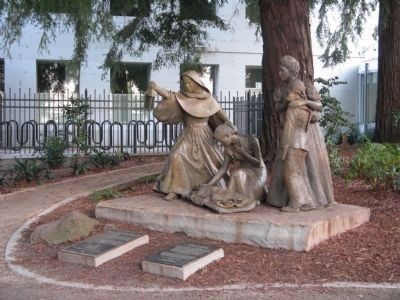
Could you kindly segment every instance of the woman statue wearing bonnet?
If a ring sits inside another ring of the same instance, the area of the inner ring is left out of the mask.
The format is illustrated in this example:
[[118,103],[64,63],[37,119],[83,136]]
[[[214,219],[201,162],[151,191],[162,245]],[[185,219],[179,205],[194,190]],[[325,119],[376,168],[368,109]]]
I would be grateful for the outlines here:
[[[179,196],[189,198],[193,189],[211,180],[222,165],[223,157],[213,137],[213,128],[222,123],[228,121],[228,117],[215,100],[197,72],[191,70],[182,74],[181,78],[183,82],[184,89],[180,92],[174,92],[168,91],[160,87],[154,82],[150,82],[150,88],[155,91],[164,98],[154,110],[154,114],[157,119],[167,124],[183,122],[183,130],[172,147],[167,161],[162,170],[154,187],[155,191],[166,194],[164,199],[169,200],[175,199]],[[222,179],[218,184],[222,186],[225,184]]]
[[333,188],[327,151],[323,136],[318,121],[318,114],[322,109],[321,98],[313,85],[306,86],[298,77],[300,69],[299,63],[294,57],[286,55],[280,59],[279,75],[284,83],[282,87],[276,89],[274,97],[276,111],[280,114],[281,130],[281,138],[279,142],[276,158],[274,162],[271,177],[271,181],[267,198],[267,203],[273,206],[281,207],[284,212],[295,212],[322,208],[334,203]]

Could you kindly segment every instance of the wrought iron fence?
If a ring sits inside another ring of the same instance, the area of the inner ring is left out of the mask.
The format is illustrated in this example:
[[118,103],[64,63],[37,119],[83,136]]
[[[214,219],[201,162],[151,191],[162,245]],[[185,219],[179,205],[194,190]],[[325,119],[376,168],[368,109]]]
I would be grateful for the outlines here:
[[[167,153],[173,144],[182,129],[182,125],[167,125],[155,120],[152,110],[145,107],[145,96],[141,94],[116,94],[106,95],[105,90],[101,93],[94,92],[90,96],[85,89],[85,94],[80,96],[89,106],[88,118],[84,126],[88,144],[92,147],[109,151],[122,151],[134,154],[155,153]],[[8,91],[3,96],[0,102],[0,154],[15,153],[32,154],[41,150],[49,136],[62,135],[69,144],[68,153],[75,153],[80,150],[71,143],[77,135],[77,124],[63,116],[64,106],[68,104],[70,97],[77,95],[43,93],[37,94],[30,92],[26,93]],[[230,93],[216,97],[220,105],[228,115],[230,119],[238,128],[241,134],[249,134],[259,136],[262,122],[263,103],[261,94],[253,94],[249,92],[245,95],[239,95]],[[156,98],[154,104],[156,105],[160,98]]]

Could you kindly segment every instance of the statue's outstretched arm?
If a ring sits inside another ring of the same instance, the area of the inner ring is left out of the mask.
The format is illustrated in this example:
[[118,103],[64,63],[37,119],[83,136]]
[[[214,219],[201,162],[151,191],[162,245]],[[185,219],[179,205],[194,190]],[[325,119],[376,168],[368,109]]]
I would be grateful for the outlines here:
[[164,98],[167,98],[169,96],[170,92],[167,90],[157,85],[154,81],[150,81],[149,87],[154,90],[161,96]]

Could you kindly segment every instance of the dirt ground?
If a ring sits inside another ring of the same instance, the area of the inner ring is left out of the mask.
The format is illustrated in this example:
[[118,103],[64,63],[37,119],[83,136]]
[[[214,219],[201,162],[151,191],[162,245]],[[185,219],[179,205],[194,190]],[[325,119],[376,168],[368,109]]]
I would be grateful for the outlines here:
[[[152,231],[138,226],[103,220],[93,234],[104,231],[105,227],[114,226],[120,229],[148,234],[151,242],[102,265],[95,269],[61,262],[57,260],[57,251],[72,243],[68,243],[58,246],[48,246],[44,244],[30,245],[28,236],[37,225],[53,221],[71,210],[78,210],[94,218],[95,203],[89,198],[83,198],[66,205],[43,217],[26,231],[19,243],[16,255],[19,263],[40,274],[61,280],[68,280],[99,285],[130,286],[140,283],[143,287],[162,286],[186,287],[191,286],[218,286],[226,284],[247,283],[322,283],[336,281],[371,282],[400,282],[400,258],[399,254],[400,242],[400,192],[391,190],[375,190],[361,181],[353,181],[347,185],[341,177],[334,177],[335,197],[338,202],[363,206],[371,208],[371,218],[369,223],[323,242],[308,252],[297,252],[285,250],[264,249],[259,247],[242,244],[228,244],[218,241],[192,238],[180,233],[171,234]],[[194,274],[185,283],[178,280],[144,273],[141,268],[141,261],[146,257],[178,243],[189,241],[208,244],[223,247],[226,257]],[[152,183],[137,185],[124,192],[122,196],[130,196],[151,193]]]

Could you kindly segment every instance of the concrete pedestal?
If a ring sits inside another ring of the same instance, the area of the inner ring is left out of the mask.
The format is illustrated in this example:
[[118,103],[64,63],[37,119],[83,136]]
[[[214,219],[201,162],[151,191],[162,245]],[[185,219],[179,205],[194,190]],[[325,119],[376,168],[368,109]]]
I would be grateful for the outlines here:
[[266,248],[282,248],[299,251],[308,250],[331,237],[361,225],[369,220],[370,212],[368,208],[341,204],[335,204],[327,209],[296,213],[285,213],[276,208],[261,205],[249,212],[245,212],[229,214],[217,214],[205,208],[195,206],[191,203],[181,199],[170,201],[166,201],[158,194],[147,195],[103,201],[96,206],[96,217],[136,224],[140,225],[153,230],[168,232],[183,232],[190,236],[200,238],[207,238],[229,242],[256,245]]

